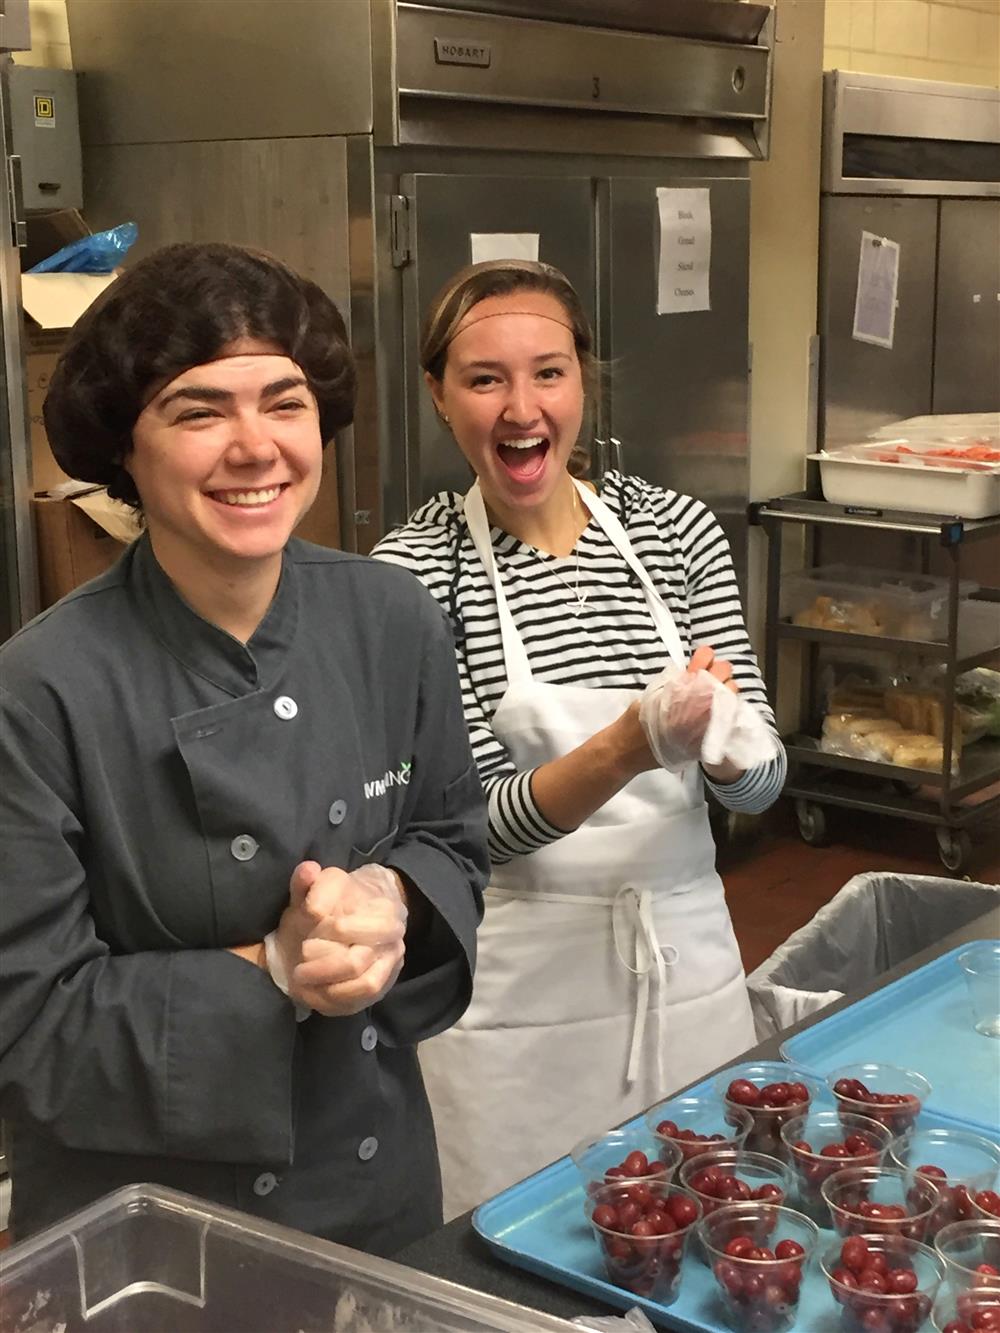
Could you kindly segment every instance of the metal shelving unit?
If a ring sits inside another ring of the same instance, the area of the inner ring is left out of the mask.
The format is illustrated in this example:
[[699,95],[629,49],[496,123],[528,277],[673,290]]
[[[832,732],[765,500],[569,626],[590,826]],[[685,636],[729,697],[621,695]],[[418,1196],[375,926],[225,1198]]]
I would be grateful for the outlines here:
[[[950,755],[954,730],[954,692],[956,676],[1000,655],[1000,642],[971,644],[960,639],[959,592],[962,551],[967,543],[1000,538],[1000,517],[970,520],[941,515],[882,510],[860,512],[801,493],[751,505],[750,521],[763,527],[768,536],[765,675],[773,703],[777,699],[781,644],[796,641],[808,652],[807,674],[812,675],[819,646],[827,644],[891,653],[903,652],[943,664],[945,700],[943,752]],[[781,619],[782,531],[787,523],[809,528],[828,526],[899,532],[941,545],[950,556],[947,632],[943,641],[907,640],[798,626]],[[784,793],[794,799],[801,837],[808,843],[821,846],[826,836],[825,806],[830,805],[928,824],[935,828],[940,858],[950,871],[961,870],[970,852],[969,826],[1000,816],[1000,792],[972,805],[958,803],[1000,780],[1000,741],[981,740],[965,748],[957,771],[931,771],[825,753],[814,735],[796,732],[785,738],[791,771]],[[1000,603],[1000,588],[980,589],[979,599]],[[933,797],[920,794],[926,788],[936,789]]]

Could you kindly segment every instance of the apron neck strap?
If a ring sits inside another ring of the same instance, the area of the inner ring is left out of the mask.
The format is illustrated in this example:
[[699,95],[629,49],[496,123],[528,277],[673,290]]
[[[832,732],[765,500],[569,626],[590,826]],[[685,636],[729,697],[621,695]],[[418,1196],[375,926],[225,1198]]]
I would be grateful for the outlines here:
[[514,623],[496,565],[489,524],[478,479],[464,497],[464,508],[470,534],[495,595],[504,654],[508,687],[530,683],[532,675],[526,649]]
[[[485,506],[478,479],[464,496],[464,508],[470,534],[495,595],[509,686],[531,682],[532,676],[527,654],[510,612],[496,563]],[[682,670],[685,665],[685,654],[674,620],[667,606],[656,590],[649,575],[636,556],[623,525],[603,500],[578,480],[572,479],[582,502],[628,566],[639,580],[649,611],[672,661]]]

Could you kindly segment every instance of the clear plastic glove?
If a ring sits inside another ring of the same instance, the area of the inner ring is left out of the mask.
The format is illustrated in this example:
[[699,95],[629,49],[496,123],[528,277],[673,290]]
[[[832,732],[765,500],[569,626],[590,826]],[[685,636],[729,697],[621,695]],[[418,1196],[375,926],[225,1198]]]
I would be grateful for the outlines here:
[[406,906],[393,873],[380,865],[367,865],[350,874],[336,867],[321,869],[315,861],[300,864],[293,876],[290,903],[276,931],[264,939],[268,968],[276,985],[297,1004],[330,1016],[356,1013],[380,1000],[398,977],[405,955]]
[[656,1333],[654,1326],[643,1311],[638,1307],[633,1307],[622,1316],[581,1316],[573,1318],[570,1322],[590,1333]]
[[640,702],[640,720],[652,751],[663,769],[677,773],[693,761],[715,767],[727,762],[742,772],[771,759],[776,752],[774,737],[757,710],[708,670],[682,671],[671,662],[648,686]]
[[705,671],[687,672],[670,662],[647,687],[640,702],[639,718],[650,747],[660,766],[670,772],[677,772],[700,759],[703,740],[710,721],[715,691],[712,677]]

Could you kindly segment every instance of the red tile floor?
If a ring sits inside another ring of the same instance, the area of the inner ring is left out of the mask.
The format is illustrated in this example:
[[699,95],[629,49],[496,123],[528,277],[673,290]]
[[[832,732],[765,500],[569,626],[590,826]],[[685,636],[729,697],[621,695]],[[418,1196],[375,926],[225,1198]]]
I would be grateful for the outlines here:
[[[746,971],[750,972],[795,930],[807,922],[854,875],[873,870],[950,877],[939,860],[933,827],[847,810],[829,812],[829,845],[819,848],[806,845],[800,837],[790,801],[782,799],[775,808],[738,837],[720,846],[718,861]],[[1000,883],[1000,827],[980,824],[972,830],[973,853],[962,875],[979,882]]]

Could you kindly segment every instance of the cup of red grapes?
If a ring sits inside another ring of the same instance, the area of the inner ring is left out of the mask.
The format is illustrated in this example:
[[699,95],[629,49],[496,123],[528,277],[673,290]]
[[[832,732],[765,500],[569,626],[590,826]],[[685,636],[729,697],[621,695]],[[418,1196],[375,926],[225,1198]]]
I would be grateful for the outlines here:
[[957,1296],[972,1292],[987,1294],[1000,1300],[1000,1220],[963,1220],[950,1224],[939,1231],[935,1239],[935,1249],[946,1266],[949,1286]]
[[852,1235],[845,1239],[840,1238],[821,1255],[820,1261],[832,1298],[841,1308],[841,1327],[844,1333],[918,1333],[930,1314],[944,1275],[944,1264],[931,1248],[918,1241],[898,1236],[874,1235]]
[[631,1183],[615,1181],[602,1185],[587,1197],[585,1209],[601,1251],[608,1280],[613,1284],[641,1297],[666,1305],[675,1301],[680,1287],[683,1257],[694,1225],[700,1218],[700,1208],[695,1198],[681,1187],[659,1181],[638,1180]]
[[829,1177],[821,1186],[821,1194],[828,1207],[834,1228],[843,1237],[855,1234],[880,1234],[901,1236],[920,1241],[926,1240],[941,1199],[940,1191],[930,1179],[895,1168],[877,1167],[848,1167]]
[[708,1150],[743,1148],[753,1124],[750,1114],[741,1108],[724,1106],[714,1097],[692,1097],[675,1098],[659,1104],[646,1113],[645,1123],[657,1143],[678,1150],[684,1162]]
[[785,1062],[776,1061],[742,1065],[728,1070],[715,1079],[714,1089],[727,1107],[742,1108],[750,1113],[753,1124],[745,1146],[750,1150],[771,1154],[780,1153],[780,1127],[788,1120],[808,1113],[813,1102],[825,1093],[823,1085],[810,1075]]
[[840,1109],[848,1113],[867,1116],[884,1124],[896,1138],[911,1129],[932,1089],[928,1080],[918,1072],[886,1064],[864,1063],[843,1067],[830,1074],[827,1080]]
[[1000,1175],[1000,1146],[990,1140],[966,1130],[937,1128],[911,1131],[893,1143],[889,1156],[891,1162],[900,1168],[932,1180],[940,1191],[941,1201],[932,1221],[930,1236],[952,1222],[994,1216],[1000,1220],[1000,1196],[994,1187]]
[[795,1205],[822,1226],[830,1226],[829,1208],[821,1193],[824,1182],[836,1173],[848,1167],[880,1167],[892,1140],[892,1133],[883,1125],[868,1118],[828,1109],[794,1119],[783,1125],[780,1132],[787,1160],[795,1175]]
[[677,1181],[696,1196],[705,1217],[725,1205],[740,1202],[765,1202],[782,1205],[792,1191],[794,1180],[791,1170],[785,1163],[768,1155],[734,1149],[721,1149],[702,1153],[682,1163]]
[[794,1325],[805,1270],[819,1243],[819,1230],[808,1218],[786,1207],[759,1202],[733,1204],[718,1208],[698,1224],[698,1237],[716,1282],[728,1325],[739,1333],[781,1333]]
[[937,1333],[1000,1333],[1000,1293],[969,1291],[956,1296],[950,1292],[940,1297],[932,1312],[933,1326]]
[[657,1143],[645,1126],[626,1126],[593,1138],[584,1139],[572,1148],[570,1155],[589,1193],[601,1185],[616,1180],[644,1180],[670,1183],[681,1160],[680,1150],[669,1144]]

